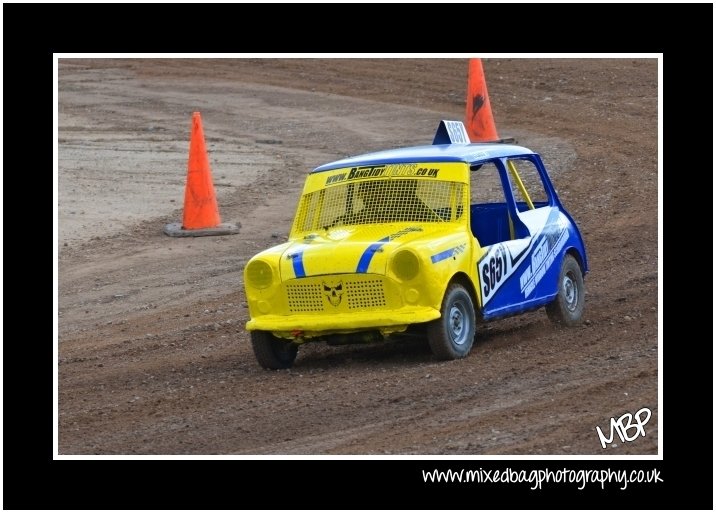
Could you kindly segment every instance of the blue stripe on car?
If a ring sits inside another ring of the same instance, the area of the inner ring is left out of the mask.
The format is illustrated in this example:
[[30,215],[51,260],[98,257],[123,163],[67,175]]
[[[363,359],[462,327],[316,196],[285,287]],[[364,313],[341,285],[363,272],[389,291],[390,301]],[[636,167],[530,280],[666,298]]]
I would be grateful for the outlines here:
[[451,248],[449,249],[441,252],[437,254],[431,256],[431,259],[432,263],[436,263],[449,258],[453,256],[454,253],[456,248]]
[[356,271],[358,273],[367,273],[370,264],[375,253],[386,243],[390,241],[391,237],[388,236],[369,246],[362,255],[359,261]]
[[292,262],[294,271],[296,278],[302,278],[306,276],[306,275],[303,263],[303,250],[299,252],[292,255]]

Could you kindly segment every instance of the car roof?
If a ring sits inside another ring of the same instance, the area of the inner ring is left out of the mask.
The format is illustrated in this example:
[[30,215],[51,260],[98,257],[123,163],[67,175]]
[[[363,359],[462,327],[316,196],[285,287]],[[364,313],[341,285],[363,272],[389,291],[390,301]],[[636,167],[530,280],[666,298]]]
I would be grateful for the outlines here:
[[496,158],[536,154],[533,151],[521,146],[499,143],[473,143],[471,144],[447,144],[416,146],[382,151],[349,157],[319,166],[311,172],[315,173],[335,169],[356,166],[404,163],[451,162],[463,162],[472,164]]

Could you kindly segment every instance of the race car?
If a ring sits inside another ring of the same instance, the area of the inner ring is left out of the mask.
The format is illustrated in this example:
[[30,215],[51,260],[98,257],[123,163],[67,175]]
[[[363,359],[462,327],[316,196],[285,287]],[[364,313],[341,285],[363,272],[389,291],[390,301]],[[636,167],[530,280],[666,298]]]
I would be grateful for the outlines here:
[[578,227],[559,200],[539,154],[519,145],[499,143],[471,143],[461,121],[441,121],[433,144],[383,151],[351,157],[317,167],[308,175],[287,242],[256,254],[244,268],[244,282],[250,317],[246,325],[258,363],[266,369],[291,368],[301,344],[320,340],[331,344],[376,340],[406,332],[424,334],[436,358],[448,360],[466,357],[472,348],[478,323],[545,307],[550,320],[570,327],[581,323],[585,298],[584,278],[588,270],[587,254]]

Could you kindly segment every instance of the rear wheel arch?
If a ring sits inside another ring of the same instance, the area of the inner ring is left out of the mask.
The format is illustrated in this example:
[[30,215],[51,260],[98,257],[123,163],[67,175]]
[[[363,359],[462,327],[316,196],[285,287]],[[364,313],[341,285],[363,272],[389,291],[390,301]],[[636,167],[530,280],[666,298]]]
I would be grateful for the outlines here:
[[581,324],[585,303],[585,293],[583,277],[584,273],[577,260],[571,253],[565,253],[560,266],[560,270],[557,282],[557,293],[554,299],[546,305],[546,312],[548,316],[554,323],[569,326],[576,326]]
[[565,255],[571,255],[576,261],[579,266],[583,276],[587,275],[586,274],[586,267],[584,257],[577,249],[577,248],[572,246],[565,251]]

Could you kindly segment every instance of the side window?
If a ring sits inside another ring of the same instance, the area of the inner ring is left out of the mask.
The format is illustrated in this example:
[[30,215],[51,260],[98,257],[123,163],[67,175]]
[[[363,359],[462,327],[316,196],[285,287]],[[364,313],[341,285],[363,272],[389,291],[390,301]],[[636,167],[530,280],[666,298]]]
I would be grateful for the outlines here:
[[471,167],[470,186],[471,187],[470,194],[471,204],[486,204],[505,203],[505,196],[498,169],[493,162],[485,162],[485,163]]
[[518,210],[522,212],[536,208],[545,207],[548,203],[549,199],[541,177],[534,162],[527,159],[511,159],[507,161],[508,174],[513,196],[514,196]]
[[486,162],[480,165],[471,166],[471,191],[470,224],[471,230],[481,246],[485,247],[501,242],[511,240],[515,238],[514,226],[510,218],[504,191],[497,166],[492,162]]

